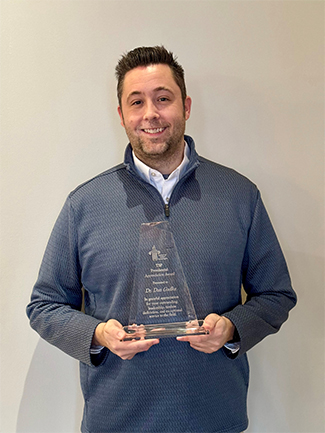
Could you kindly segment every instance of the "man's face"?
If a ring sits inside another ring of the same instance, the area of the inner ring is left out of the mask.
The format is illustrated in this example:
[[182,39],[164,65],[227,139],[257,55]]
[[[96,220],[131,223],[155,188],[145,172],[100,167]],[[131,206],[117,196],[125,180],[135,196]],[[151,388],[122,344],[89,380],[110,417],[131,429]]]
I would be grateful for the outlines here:
[[170,67],[164,64],[157,64],[144,67],[138,67],[130,71],[125,75],[121,100],[121,106],[117,107],[122,123],[136,156],[149,166],[151,162],[164,159],[170,159],[184,147],[185,122],[190,117],[191,99],[187,97],[183,106],[180,89],[174,79]]

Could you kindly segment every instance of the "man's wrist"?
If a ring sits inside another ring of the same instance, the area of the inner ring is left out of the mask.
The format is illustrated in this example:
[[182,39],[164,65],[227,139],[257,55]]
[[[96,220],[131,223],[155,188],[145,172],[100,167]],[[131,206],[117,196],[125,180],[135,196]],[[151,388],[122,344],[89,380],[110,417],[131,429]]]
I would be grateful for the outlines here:
[[224,317],[228,325],[230,321],[230,331],[228,336],[229,338],[225,344],[224,345],[225,348],[231,352],[234,357],[237,352],[239,352],[241,346],[240,343],[240,338],[237,329],[233,323],[228,318]]
[[105,324],[104,322],[100,323],[99,323],[95,329],[93,336],[92,342],[91,345],[93,347],[103,346],[101,339],[102,329]]
[[235,325],[233,324],[231,320],[224,316],[222,316],[226,323],[226,328],[227,326],[226,333],[226,341],[227,343],[231,341],[233,341],[234,336],[236,329]]

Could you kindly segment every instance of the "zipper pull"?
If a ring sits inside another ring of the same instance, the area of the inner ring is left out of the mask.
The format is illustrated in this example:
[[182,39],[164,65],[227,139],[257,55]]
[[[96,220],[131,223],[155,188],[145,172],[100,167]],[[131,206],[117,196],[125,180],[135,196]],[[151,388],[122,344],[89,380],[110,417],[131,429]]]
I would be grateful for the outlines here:
[[165,216],[168,217],[169,217],[170,213],[169,205],[166,203],[164,207]]

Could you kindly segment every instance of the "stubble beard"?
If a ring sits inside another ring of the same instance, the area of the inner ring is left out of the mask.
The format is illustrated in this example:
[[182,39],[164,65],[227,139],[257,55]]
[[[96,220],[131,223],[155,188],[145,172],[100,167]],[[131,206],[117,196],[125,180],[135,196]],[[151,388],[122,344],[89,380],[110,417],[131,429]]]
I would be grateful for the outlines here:
[[[184,118],[177,121],[174,125],[174,133],[164,141],[160,142],[160,138],[149,138],[145,140],[141,138],[128,128],[125,129],[131,145],[137,157],[148,165],[150,165],[150,161],[155,162],[159,161],[162,162],[167,162],[171,160],[179,150],[183,151],[182,145],[184,141],[185,125],[185,118]],[[152,128],[159,127],[157,126],[152,126]]]

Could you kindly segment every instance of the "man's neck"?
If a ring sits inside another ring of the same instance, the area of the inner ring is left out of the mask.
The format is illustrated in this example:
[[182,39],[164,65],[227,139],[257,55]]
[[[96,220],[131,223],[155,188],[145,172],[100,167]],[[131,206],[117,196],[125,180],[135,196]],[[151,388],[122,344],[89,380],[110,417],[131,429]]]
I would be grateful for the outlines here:
[[135,153],[136,157],[145,164],[149,167],[160,172],[160,173],[164,175],[168,175],[174,171],[181,163],[184,157],[184,152],[185,144],[184,142],[184,146],[179,148],[176,152],[169,156],[163,155],[165,156],[149,157],[143,158],[142,156]]
[[[167,173],[161,172],[161,173],[164,177],[168,175],[167,177],[178,170],[179,170],[179,176],[183,175],[187,168],[188,162],[189,164],[190,153],[190,149],[184,140],[184,146],[183,157],[180,163],[175,168],[170,171],[168,166],[168,171]],[[142,176],[144,178],[150,182],[150,170],[159,171],[154,168],[149,166],[138,158],[135,154],[133,150],[132,152],[135,166],[137,170]]]

